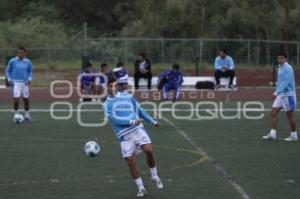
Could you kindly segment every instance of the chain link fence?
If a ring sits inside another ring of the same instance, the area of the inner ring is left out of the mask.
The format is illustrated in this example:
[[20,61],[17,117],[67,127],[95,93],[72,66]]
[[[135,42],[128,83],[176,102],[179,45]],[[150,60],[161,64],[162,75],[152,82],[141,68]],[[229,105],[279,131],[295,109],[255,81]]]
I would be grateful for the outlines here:
[[[189,65],[194,68],[197,62],[202,66],[212,66],[215,58],[218,54],[220,49],[225,48],[228,50],[228,54],[232,56],[237,66],[250,68],[255,67],[271,66],[275,64],[276,52],[285,50],[289,56],[289,62],[296,67],[300,67],[300,42],[291,42],[243,39],[171,39],[133,38],[98,38],[96,39],[87,39],[83,41],[74,42],[74,45],[65,45],[65,47],[53,48],[44,47],[36,48],[32,48],[28,47],[28,56],[35,64],[48,66],[52,63],[64,63],[61,65],[67,65],[78,64],[78,66],[69,66],[73,68],[77,67],[80,68],[80,64],[83,56],[86,55],[93,61],[97,63],[106,62],[110,64],[114,64],[118,61],[124,61],[127,65],[132,65],[140,52],[145,52],[152,62],[154,64],[168,65],[176,62]],[[8,56],[14,56],[16,52],[16,48],[0,48],[0,55],[3,64]]]

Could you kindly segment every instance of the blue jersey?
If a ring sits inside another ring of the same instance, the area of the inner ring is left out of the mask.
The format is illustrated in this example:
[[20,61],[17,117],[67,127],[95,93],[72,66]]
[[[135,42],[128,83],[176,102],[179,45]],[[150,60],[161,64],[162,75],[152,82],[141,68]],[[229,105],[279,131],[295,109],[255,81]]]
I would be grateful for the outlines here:
[[95,82],[96,76],[95,78],[95,73],[96,73],[94,69],[92,72],[91,72],[85,69],[84,69],[80,71],[81,75],[80,73],[81,77],[80,80],[82,85],[89,85],[94,82]]
[[128,83],[128,70],[124,68],[119,67],[121,68],[116,68],[113,70],[113,74],[115,77],[117,81],[117,83]]
[[275,95],[280,96],[280,95],[291,96],[296,94],[295,87],[294,72],[292,66],[285,62],[284,64],[280,65],[279,66],[277,80],[277,86],[276,90]]
[[222,70],[223,67],[225,67],[231,70],[233,70],[235,67],[233,59],[230,56],[226,55],[226,57],[224,59],[220,57],[221,56],[216,57],[215,62],[215,69],[218,70]]
[[160,80],[165,77],[167,81],[167,83],[173,84],[180,85],[183,83],[183,76],[181,72],[180,71],[176,72],[175,72],[171,69],[169,70],[168,70],[164,72],[159,75],[159,80]]
[[135,120],[141,118],[150,124],[154,125],[156,122],[140,105],[135,99],[134,97],[127,92],[120,92],[115,96],[109,96],[103,105],[103,108],[106,116],[111,123],[115,133],[118,138],[123,142],[123,136],[127,134],[132,132],[138,128],[143,127],[143,124],[138,125],[134,125]]
[[7,65],[6,70],[6,77],[8,81],[19,82],[24,82],[31,81],[32,79],[32,65],[31,61],[27,58],[22,59],[22,60],[17,57],[11,59],[10,60]]

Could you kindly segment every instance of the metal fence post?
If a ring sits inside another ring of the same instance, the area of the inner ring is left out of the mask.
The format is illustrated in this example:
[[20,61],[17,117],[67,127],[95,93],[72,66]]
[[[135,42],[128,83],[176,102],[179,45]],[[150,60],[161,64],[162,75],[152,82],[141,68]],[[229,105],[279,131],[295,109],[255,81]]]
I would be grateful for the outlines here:
[[199,41],[199,62],[202,63],[203,47],[203,41],[201,38]]
[[127,51],[127,47],[128,49],[127,44],[127,39],[124,39],[124,60],[126,64],[128,60],[127,54],[128,56]]
[[257,39],[256,53],[256,66],[260,65],[259,64],[259,57],[260,59],[259,54],[259,42]]
[[251,42],[252,41],[248,40],[248,49],[247,47],[248,53],[247,54],[248,58],[247,62],[249,66],[251,63]]
[[161,38],[161,63],[164,63],[164,40],[165,39]]

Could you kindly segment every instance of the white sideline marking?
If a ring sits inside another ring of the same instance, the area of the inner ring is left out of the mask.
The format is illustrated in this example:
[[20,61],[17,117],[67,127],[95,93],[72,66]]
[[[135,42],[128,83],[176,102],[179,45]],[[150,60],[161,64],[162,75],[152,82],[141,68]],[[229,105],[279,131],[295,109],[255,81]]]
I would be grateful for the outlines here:
[[[180,112],[188,112],[192,111],[205,112],[209,112],[213,111],[218,112],[268,112],[272,110],[268,108],[264,109],[257,109],[253,108],[243,109],[230,108],[218,109],[174,109],[174,110],[170,108],[163,108],[158,110],[154,109],[143,109],[146,111],[154,111],[169,112],[173,111]],[[99,109],[52,109],[54,110],[48,109],[30,109],[30,112],[52,112],[50,111],[59,112],[103,112],[103,110]],[[12,109],[0,109],[0,112],[14,112],[14,110]],[[300,109],[297,109],[296,112],[300,112]]]
[[172,127],[182,136],[184,137],[187,142],[188,142],[194,147],[201,153],[206,155],[207,158],[209,163],[213,165],[213,166],[218,172],[228,183],[232,185],[235,190],[241,195],[243,199],[250,199],[250,197],[245,191],[241,185],[239,185],[229,173],[220,165],[212,158],[210,157],[204,149],[194,142],[192,138],[187,135],[184,131],[179,129],[175,124],[168,119],[164,117],[162,118]]

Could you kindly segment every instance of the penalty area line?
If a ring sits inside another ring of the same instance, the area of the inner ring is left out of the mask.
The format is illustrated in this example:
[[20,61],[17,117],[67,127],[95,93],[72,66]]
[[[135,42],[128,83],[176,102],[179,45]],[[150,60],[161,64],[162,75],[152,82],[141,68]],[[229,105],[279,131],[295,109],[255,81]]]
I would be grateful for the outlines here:
[[211,157],[210,157],[204,149],[194,142],[192,138],[188,136],[186,132],[177,127],[173,122],[168,119],[164,117],[162,119],[164,120],[173,128],[182,136],[183,136],[186,141],[191,144],[194,148],[201,153],[206,155],[208,161],[217,171],[228,183],[232,185],[235,190],[241,195],[243,199],[250,199],[250,197],[246,192],[242,186],[238,184],[230,174],[220,165]]

